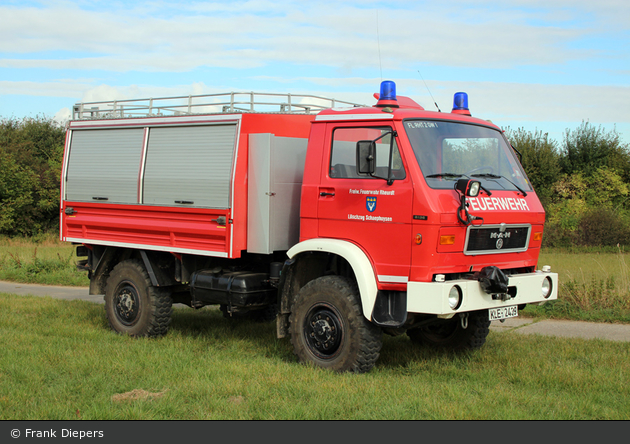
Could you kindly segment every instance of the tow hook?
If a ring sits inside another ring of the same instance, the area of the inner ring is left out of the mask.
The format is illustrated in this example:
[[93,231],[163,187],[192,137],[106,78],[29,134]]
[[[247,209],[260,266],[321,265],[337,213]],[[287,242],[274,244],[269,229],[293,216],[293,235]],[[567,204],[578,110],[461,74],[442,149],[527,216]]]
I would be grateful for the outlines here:
[[468,325],[468,318],[469,314],[467,313],[459,313],[462,330],[463,329],[467,329]]
[[508,293],[502,293],[498,294],[492,294],[492,299],[495,300],[500,300],[505,302],[506,301],[510,300],[513,296]]

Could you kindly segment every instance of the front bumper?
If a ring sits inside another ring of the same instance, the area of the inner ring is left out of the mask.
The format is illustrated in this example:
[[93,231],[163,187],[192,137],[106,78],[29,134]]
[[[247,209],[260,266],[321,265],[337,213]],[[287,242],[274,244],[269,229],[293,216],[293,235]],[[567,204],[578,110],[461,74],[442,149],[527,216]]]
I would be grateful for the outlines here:
[[[502,307],[525,304],[541,304],[548,301],[557,299],[558,291],[558,274],[546,271],[535,271],[537,272],[510,276],[508,286],[513,297],[503,301],[498,297],[484,292],[479,282],[475,280],[453,280],[441,282],[409,282],[407,289],[407,312],[412,313],[445,315]],[[460,306],[454,310],[449,305],[449,293],[451,288],[456,285],[461,289],[462,300]],[[548,277],[552,282],[551,294],[546,299],[542,294],[543,280]]]

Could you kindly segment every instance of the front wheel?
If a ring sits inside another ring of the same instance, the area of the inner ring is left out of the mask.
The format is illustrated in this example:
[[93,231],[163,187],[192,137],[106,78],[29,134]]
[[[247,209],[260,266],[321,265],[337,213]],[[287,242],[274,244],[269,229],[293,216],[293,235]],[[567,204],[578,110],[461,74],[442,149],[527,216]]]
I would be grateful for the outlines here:
[[413,342],[439,348],[464,349],[476,349],[482,347],[486,340],[489,330],[490,322],[487,309],[463,314],[468,318],[463,319],[458,314],[447,320],[442,320],[430,325],[414,329],[408,330],[407,334]]
[[105,299],[106,312],[110,326],[114,331],[132,336],[145,336],[150,337],[161,336],[167,333],[171,319],[172,309],[172,300],[169,292],[151,285],[151,281],[141,261],[132,259],[121,262],[115,266],[107,280]]
[[295,300],[290,318],[290,334],[295,353],[301,362],[314,364],[319,367],[341,372],[350,371],[357,373],[368,372],[374,365],[379,355],[382,344],[382,332],[378,327],[368,321],[363,315],[356,285],[346,278],[338,276],[324,276],[311,281],[300,290]]

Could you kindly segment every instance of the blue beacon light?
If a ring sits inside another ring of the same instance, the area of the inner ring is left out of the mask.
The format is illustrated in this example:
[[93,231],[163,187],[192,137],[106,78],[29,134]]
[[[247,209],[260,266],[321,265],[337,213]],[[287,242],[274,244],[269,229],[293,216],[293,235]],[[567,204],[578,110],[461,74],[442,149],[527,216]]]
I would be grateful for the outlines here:
[[398,107],[398,103],[396,95],[396,87],[395,82],[387,80],[381,82],[379,99],[376,106],[383,107]]
[[452,113],[466,115],[471,116],[469,109],[468,104],[468,97],[467,93],[463,92],[457,92],[454,96],[453,106]]
[[396,95],[396,84],[392,81],[384,81],[381,83],[380,94],[380,99],[385,100],[397,100]]

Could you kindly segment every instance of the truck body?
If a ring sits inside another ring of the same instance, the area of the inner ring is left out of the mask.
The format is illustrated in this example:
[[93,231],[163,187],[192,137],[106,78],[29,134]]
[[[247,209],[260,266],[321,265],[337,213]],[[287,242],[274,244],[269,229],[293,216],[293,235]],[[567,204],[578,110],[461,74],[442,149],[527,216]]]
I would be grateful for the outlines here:
[[[409,98],[396,96],[394,82],[384,82],[373,107],[332,102],[323,107],[321,98],[286,96],[276,103],[264,102],[259,107],[280,106],[280,111],[256,111],[254,93],[245,107],[239,107],[233,92],[225,103],[214,97],[194,111],[189,97],[186,108],[131,102],[78,104],[67,132],[61,187],[61,239],[78,244],[79,267],[89,272],[91,294],[104,294],[109,324],[116,331],[137,336],[155,336],[167,333],[173,301],[196,308],[218,304],[225,316],[277,321],[277,337],[289,336],[299,360],[339,371],[367,372],[378,359],[382,334],[407,334],[414,342],[436,346],[474,349],[484,344],[490,322],[514,316],[527,304],[541,304],[557,298],[558,276],[547,267],[536,270],[546,214],[504,133],[491,122],[471,117],[465,94],[457,93],[452,113],[429,112]],[[210,106],[221,106],[219,112],[209,112]]]

